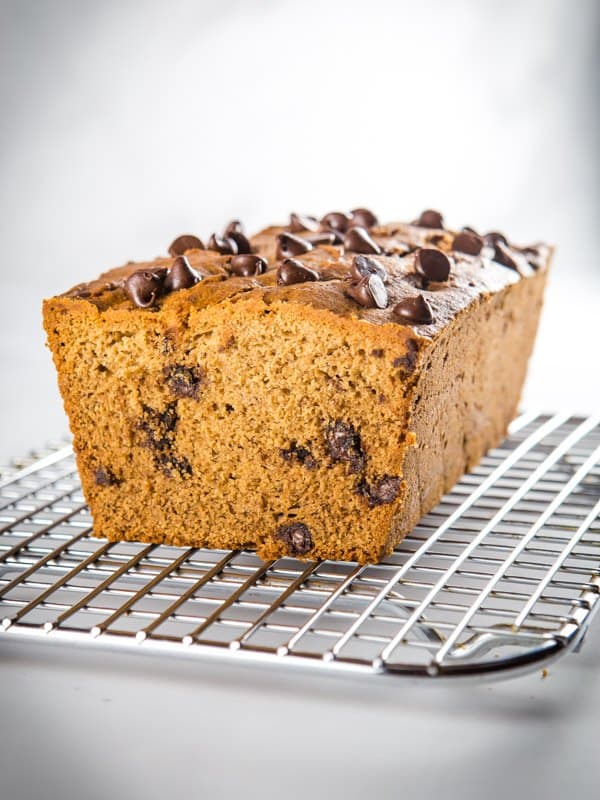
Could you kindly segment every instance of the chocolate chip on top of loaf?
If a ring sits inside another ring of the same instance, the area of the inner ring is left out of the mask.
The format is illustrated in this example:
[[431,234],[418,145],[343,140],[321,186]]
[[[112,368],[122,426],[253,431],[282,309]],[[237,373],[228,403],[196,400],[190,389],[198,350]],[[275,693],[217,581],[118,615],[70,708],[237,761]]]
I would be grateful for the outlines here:
[[44,321],[70,423],[85,495],[93,514],[95,534],[109,538],[222,548],[255,547],[262,557],[338,558],[371,562],[385,556],[464,471],[475,465],[487,449],[498,444],[515,412],[536,330],[551,249],[543,244],[519,248],[498,231],[482,234],[469,227],[449,230],[440,212],[428,208],[410,222],[381,223],[367,207],[316,215],[292,213],[287,222],[251,236],[237,219],[215,232],[179,235],[166,249],[170,255],[113,269],[44,303]]
[[[414,222],[381,224],[369,209],[360,208],[349,212],[331,212],[320,218],[292,213],[287,225],[268,228],[249,238],[238,219],[225,226],[222,234],[211,234],[206,248],[196,235],[179,235],[168,248],[173,258],[160,258],[148,263],[127,265],[104,274],[99,280],[77,286],[66,294],[92,302],[100,309],[119,307],[126,299],[133,307],[156,312],[174,292],[195,287],[204,278],[211,284],[230,280],[231,284],[214,291],[204,286],[186,296],[187,302],[200,306],[254,290],[272,302],[278,294],[282,300],[319,306],[344,315],[354,315],[376,324],[393,323],[418,326],[421,334],[435,334],[451,317],[469,305],[476,296],[500,289],[544,267],[550,250],[542,244],[522,248],[508,243],[506,237],[496,232],[480,235],[468,226],[457,232],[445,229],[442,214],[428,208]],[[399,314],[395,309],[417,307],[430,309],[427,314]],[[250,279],[243,285],[236,278]]]

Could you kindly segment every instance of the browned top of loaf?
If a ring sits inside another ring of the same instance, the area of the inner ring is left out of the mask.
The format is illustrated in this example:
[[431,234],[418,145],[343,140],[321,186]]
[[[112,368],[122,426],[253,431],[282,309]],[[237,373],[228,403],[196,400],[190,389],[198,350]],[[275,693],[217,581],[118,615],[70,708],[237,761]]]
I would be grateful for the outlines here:
[[[314,245],[311,250],[294,257],[318,274],[320,280],[290,285],[278,285],[278,268],[283,262],[277,251],[278,235],[291,229],[284,225],[269,227],[250,238],[252,252],[263,256],[268,263],[264,274],[247,277],[232,275],[228,267],[232,257],[213,250],[191,249],[184,253],[190,265],[202,278],[196,285],[160,296],[152,309],[138,308],[129,298],[124,289],[125,280],[136,271],[172,266],[174,259],[165,255],[148,262],[132,262],[101,274],[97,279],[74,287],[63,295],[62,299],[93,304],[100,313],[113,309],[139,314],[180,309],[182,302],[199,309],[225,302],[261,297],[266,305],[277,301],[306,305],[377,324],[393,323],[408,326],[421,336],[427,338],[434,336],[458,313],[479,297],[496,292],[547,267],[551,250],[544,244],[520,247],[502,242],[499,249],[495,244],[496,233],[483,236],[483,246],[479,255],[470,255],[455,248],[455,238],[460,232],[443,228],[424,227],[416,223],[375,224],[367,231],[382,253],[367,256],[384,268],[386,274],[387,304],[385,308],[364,307],[348,294],[352,263],[357,254],[340,243]],[[451,268],[448,280],[439,283],[424,280],[417,267],[419,248],[433,248],[441,250],[450,258]],[[408,323],[395,310],[399,301],[421,295],[429,305],[434,320],[429,325]],[[293,231],[296,236],[311,238],[311,232]]]

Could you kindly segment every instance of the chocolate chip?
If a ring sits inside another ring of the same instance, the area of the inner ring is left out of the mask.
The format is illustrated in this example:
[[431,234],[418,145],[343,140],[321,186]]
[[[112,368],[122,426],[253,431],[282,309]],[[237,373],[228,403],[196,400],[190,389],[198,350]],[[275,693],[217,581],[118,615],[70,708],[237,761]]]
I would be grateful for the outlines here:
[[328,425],[325,434],[326,445],[330,457],[333,462],[339,462],[348,463],[350,467],[350,473],[355,474],[363,471],[366,463],[366,457],[363,451],[360,433],[350,424],[338,419]]
[[351,251],[364,254],[378,255],[382,252],[381,248],[371,237],[366,229],[359,227],[352,227],[345,234],[343,242],[345,249]]
[[331,230],[343,233],[348,229],[352,221],[352,216],[344,212],[330,212],[320,219],[321,228],[325,230]]
[[309,448],[299,445],[293,440],[288,448],[279,450],[281,457],[288,463],[295,461],[308,469],[312,470],[317,468],[318,464]]
[[[251,245],[244,232],[242,224],[239,220],[235,219],[230,222],[226,227],[222,238],[225,240],[233,241],[237,247],[237,254],[250,254],[252,251]],[[217,243],[219,243],[219,237],[217,237]]]
[[402,300],[393,308],[393,314],[409,324],[427,325],[432,324],[434,320],[431,308],[423,296],[420,294],[414,297],[409,297]]
[[236,255],[238,252],[237,243],[230,237],[213,234],[208,241],[207,249],[216,251],[222,255]]
[[420,217],[415,221],[412,224],[420,227],[438,229],[442,229],[444,228],[442,215],[437,211],[431,209],[427,209],[421,213]]
[[374,357],[378,358],[382,358],[385,354],[385,350],[381,348],[376,348],[371,351],[371,355]]
[[516,248],[519,252],[529,256],[529,255],[538,256],[540,255],[540,249],[539,245],[532,245],[528,246]]
[[314,546],[310,530],[306,525],[300,522],[293,522],[293,523],[279,526],[274,536],[286,545],[288,554],[292,556],[296,556],[303,555],[310,551]]
[[502,233],[496,232],[489,232],[484,235],[484,240],[486,245],[494,247],[498,242],[508,246],[508,242],[506,238]]
[[178,415],[176,409],[176,402],[168,404],[164,410],[160,411],[144,404],[142,406],[143,414],[136,426],[136,430],[143,434],[140,445],[148,448],[154,452],[163,452],[174,448],[174,433],[178,420]]
[[245,277],[259,275],[265,272],[267,268],[267,263],[265,259],[257,255],[249,254],[242,254],[233,257],[228,264],[228,268],[230,272],[238,276]]
[[393,364],[394,367],[399,368],[403,371],[409,373],[413,372],[416,366],[418,357],[418,352],[419,350],[417,342],[413,339],[407,339],[406,344],[407,350],[405,354],[394,359]]
[[351,275],[357,282],[366,276],[374,274],[379,276],[384,283],[387,282],[388,275],[384,267],[377,261],[364,255],[356,255],[353,260],[350,270]]
[[243,234],[244,232],[243,227],[240,220],[235,219],[228,223],[224,231],[224,236],[227,237],[231,236],[233,234]]
[[343,243],[344,237],[344,233],[340,231],[329,229],[327,232],[333,235],[334,239],[334,244],[337,245],[342,245]]
[[128,298],[137,306],[141,308],[147,308],[152,307],[163,292],[164,281],[167,273],[167,269],[144,269],[132,273],[126,280],[123,288]]
[[121,482],[110,469],[105,467],[99,467],[94,473],[94,481],[95,485],[103,487],[117,485]]
[[316,232],[319,228],[319,223],[316,218],[308,215],[303,215],[295,213],[291,213],[288,228],[290,232],[295,233],[306,231]]
[[160,450],[167,449],[172,446],[173,440],[172,436],[177,426],[178,420],[177,407],[175,402],[171,402],[161,411],[153,408],[145,404],[142,405],[143,416],[137,426],[139,430],[144,432],[146,435],[143,445],[153,449]]
[[527,258],[527,262],[531,268],[535,271],[539,270],[542,266],[542,262],[540,258],[539,257],[537,258],[531,256]]
[[226,238],[236,244],[238,254],[250,254],[252,251],[251,245],[248,239],[242,232],[238,231],[233,231],[228,234],[226,234]]
[[186,234],[178,237],[172,242],[167,252],[173,257],[183,255],[186,251],[194,249],[204,250],[204,245],[200,239],[193,235]]
[[315,247],[322,245],[333,245],[337,242],[339,242],[339,237],[334,231],[322,231],[315,233],[306,233],[303,238],[310,242]]
[[143,415],[136,428],[143,436],[139,444],[151,450],[156,467],[169,476],[176,470],[182,478],[192,474],[192,469],[188,460],[175,452],[175,432],[178,422],[177,401],[168,404],[162,411],[143,404]]
[[155,462],[160,470],[161,469],[166,475],[170,477],[173,471],[177,471],[181,477],[189,476],[192,475],[192,468],[188,459],[184,457],[179,456],[172,452],[166,452],[156,455]]
[[352,224],[368,229],[377,225],[378,221],[377,217],[368,209],[362,208],[358,208],[351,211]]
[[307,240],[292,233],[282,232],[277,237],[277,258],[283,258],[292,257],[306,253],[313,249],[313,245]]
[[383,309],[387,307],[389,300],[387,290],[381,278],[374,273],[363,278],[357,282],[350,283],[346,288],[346,294],[356,301],[362,306],[368,308],[378,308]]
[[280,285],[291,285],[311,281],[315,281],[319,280],[319,275],[314,271],[305,266],[296,259],[286,258],[277,270],[277,283]]
[[392,503],[399,495],[401,484],[401,478],[385,474],[381,478],[370,485],[366,480],[362,480],[358,485],[356,489],[357,494],[363,496],[367,501],[370,508],[385,504]]
[[539,247],[534,245],[530,246],[518,248],[518,252],[524,255],[529,265],[536,271],[542,267],[543,262]]
[[418,272],[429,281],[438,282],[443,282],[448,280],[451,266],[449,258],[441,251],[433,248],[422,248],[417,251],[415,264]]
[[186,256],[178,256],[175,259],[164,281],[164,288],[166,292],[170,292],[192,287],[200,281],[201,277],[191,266]]
[[452,247],[454,250],[474,256],[479,255],[483,247],[484,243],[481,237],[476,234],[469,231],[464,230],[456,235],[453,240]]
[[493,260],[502,265],[518,272],[519,270],[518,264],[510,250],[510,248],[499,240],[498,239],[494,246],[494,253]]
[[188,398],[197,399],[199,394],[200,387],[203,382],[205,377],[204,372],[199,366],[190,367],[183,365],[171,365],[163,368],[163,374],[169,389],[174,396],[181,398]]

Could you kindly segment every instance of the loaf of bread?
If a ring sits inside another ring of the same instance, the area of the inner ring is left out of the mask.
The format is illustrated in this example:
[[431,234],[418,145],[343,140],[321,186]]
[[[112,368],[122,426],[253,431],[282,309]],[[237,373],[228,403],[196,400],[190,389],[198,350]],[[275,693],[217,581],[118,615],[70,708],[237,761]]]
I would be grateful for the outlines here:
[[439,213],[429,209],[412,223],[381,224],[368,209],[330,213],[319,219],[292,214],[288,225],[271,227],[248,239],[237,220],[205,244],[193,235],[180,236],[171,244],[168,257],[119,267],[44,302],[44,322],[73,436],[79,471],[98,537],[224,549],[255,549],[264,560],[282,556],[374,562],[382,559],[461,476],[502,440],[516,411],[536,331],[551,251],[547,246],[517,247],[497,232],[481,236],[471,229],[447,230]]

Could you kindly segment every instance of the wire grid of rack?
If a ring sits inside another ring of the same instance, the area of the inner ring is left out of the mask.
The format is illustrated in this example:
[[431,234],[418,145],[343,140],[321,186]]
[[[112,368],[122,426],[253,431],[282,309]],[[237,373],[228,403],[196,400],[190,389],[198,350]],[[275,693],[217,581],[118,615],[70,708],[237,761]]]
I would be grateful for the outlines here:
[[504,676],[537,668],[581,643],[600,596],[600,418],[524,413],[512,424],[508,438],[457,484],[383,563],[363,566],[347,562],[309,562],[286,558],[264,563],[252,552],[191,549],[128,542],[112,543],[91,536],[91,519],[85,504],[70,446],[55,447],[0,472],[0,639],[13,635],[204,656],[211,655],[270,662],[282,668],[291,664],[377,675],[429,677],[462,676]]

